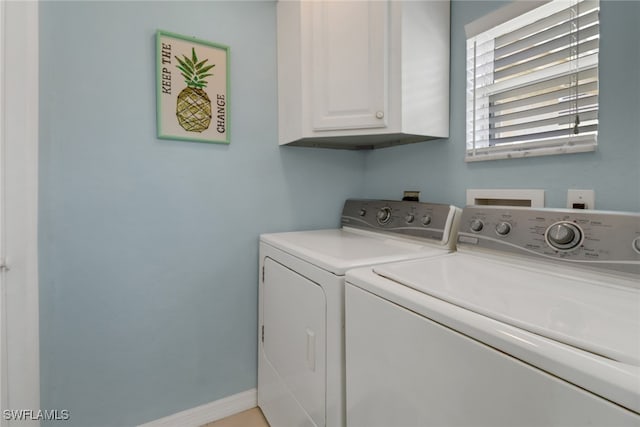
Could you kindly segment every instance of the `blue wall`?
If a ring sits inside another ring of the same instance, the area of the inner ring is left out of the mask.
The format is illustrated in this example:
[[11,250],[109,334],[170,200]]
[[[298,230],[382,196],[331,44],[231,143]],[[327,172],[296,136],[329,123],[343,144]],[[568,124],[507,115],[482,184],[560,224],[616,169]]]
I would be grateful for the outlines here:
[[[343,199],[363,194],[364,158],[361,153],[277,147],[275,2],[54,2],[44,1],[40,9],[41,168],[40,173],[40,300],[42,408],[71,410],[70,426],[122,426],[151,420],[256,387],[257,336],[257,245],[259,233],[287,230],[337,226]],[[231,144],[227,146],[155,139],[155,67],[154,36],[157,28],[231,45]]]
[[451,9],[451,40],[450,139],[372,151],[366,154],[366,197],[399,198],[404,189],[421,190],[421,199],[465,206],[466,188],[538,188],[546,190],[546,204],[552,207],[565,207],[567,188],[595,189],[595,201],[597,209],[640,211],[640,50],[637,45],[640,38],[640,2],[614,1],[601,1],[600,100],[600,125],[597,152],[589,153],[468,163],[464,163],[465,139],[465,39],[464,25],[502,6],[506,2],[488,1],[453,1]]
[[[501,5],[496,2],[452,2],[451,139],[365,152],[278,148],[276,124],[275,4],[271,2],[42,2],[40,11],[40,106],[40,295],[42,408],[71,410],[70,426],[116,426],[142,423],[252,388],[256,385],[257,297],[257,240],[261,232],[337,226],[341,204],[346,197],[400,198],[403,189],[420,189],[424,200],[464,205],[466,188],[545,188],[549,206],[564,206],[567,188],[594,188],[599,209],[639,210],[640,68],[640,2],[602,2],[600,149],[595,153],[464,164],[464,25]],[[155,104],[154,35],[157,28],[231,45],[231,146],[160,140],[155,138]]]

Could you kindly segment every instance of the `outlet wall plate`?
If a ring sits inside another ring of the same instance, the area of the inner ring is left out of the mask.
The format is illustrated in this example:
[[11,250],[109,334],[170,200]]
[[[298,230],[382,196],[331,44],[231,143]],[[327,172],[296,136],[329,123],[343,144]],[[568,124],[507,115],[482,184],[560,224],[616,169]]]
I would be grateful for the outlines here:
[[566,207],[570,209],[595,209],[595,199],[594,190],[588,189],[569,189],[567,193],[567,203]]

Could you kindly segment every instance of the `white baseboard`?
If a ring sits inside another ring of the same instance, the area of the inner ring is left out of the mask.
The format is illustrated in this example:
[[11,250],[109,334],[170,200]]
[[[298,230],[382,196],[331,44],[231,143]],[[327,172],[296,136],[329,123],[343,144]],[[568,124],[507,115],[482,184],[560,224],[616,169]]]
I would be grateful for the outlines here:
[[222,399],[177,413],[143,424],[137,427],[199,427],[203,425],[235,414],[256,407],[257,405],[257,391],[255,388]]

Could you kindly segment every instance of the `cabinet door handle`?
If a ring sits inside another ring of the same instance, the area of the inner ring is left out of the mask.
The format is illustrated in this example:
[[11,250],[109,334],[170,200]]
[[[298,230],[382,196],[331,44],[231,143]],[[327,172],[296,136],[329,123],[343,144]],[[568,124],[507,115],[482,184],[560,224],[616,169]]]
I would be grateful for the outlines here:
[[306,329],[307,347],[307,360],[308,368],[314,373],[316,369],[316,339],[315,332],[309,329]]
[[377,112],[376,113],[376,118],[380,119],[384,118],[384,112],[380,111],[379,111]]

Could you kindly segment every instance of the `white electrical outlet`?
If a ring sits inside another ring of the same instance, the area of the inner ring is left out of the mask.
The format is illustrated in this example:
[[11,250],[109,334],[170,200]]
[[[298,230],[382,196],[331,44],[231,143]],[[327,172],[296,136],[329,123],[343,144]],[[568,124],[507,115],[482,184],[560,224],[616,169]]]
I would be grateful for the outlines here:
[[595,199],[594,190],[573,189],[569,189],[567,195],[567,208],[574,209],[595,209]]

